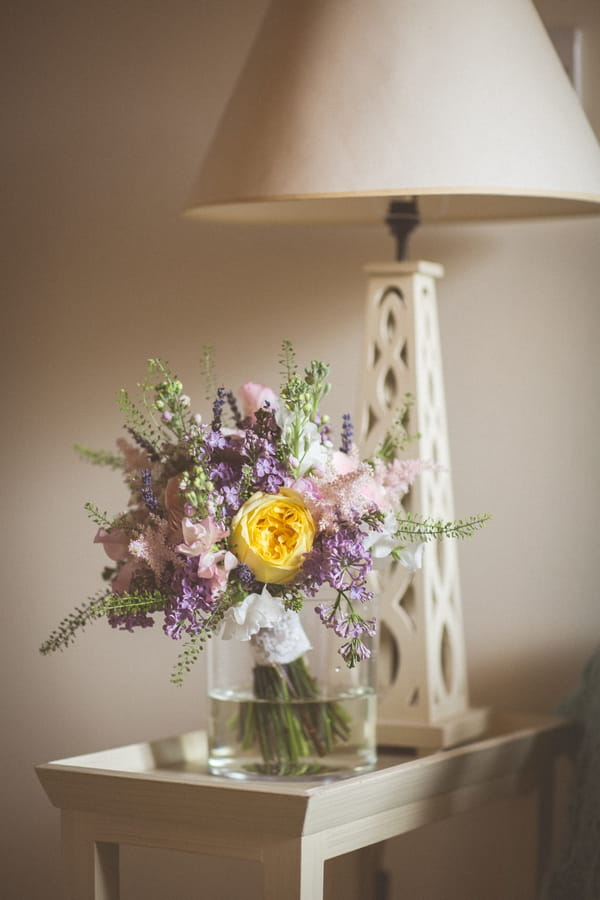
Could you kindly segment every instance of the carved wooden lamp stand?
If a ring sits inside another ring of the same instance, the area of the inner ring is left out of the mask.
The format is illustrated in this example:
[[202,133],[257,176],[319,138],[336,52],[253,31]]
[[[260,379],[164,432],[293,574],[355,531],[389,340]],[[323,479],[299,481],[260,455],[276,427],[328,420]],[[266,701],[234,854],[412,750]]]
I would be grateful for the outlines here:
[[[482,3],[478,0],[410,0],[274,0],[269,8],[202,165],[189,205],[188,215],[225,222],[381,224],[386,218],[414,221],[413,199],[417,198],[423,223],[594,214],[600,207],[600,149],[543,26],[529,0]],[[456,547],[446,542],[426,544],[423,569],[409,585],[401,566],[388,571],[384,580],[382,662],[385,685],[381,692],[379,737],[383,743],[433,749],[459,743],[483,732],[487,712],[469,707]],[[372,450],[387,429],[407,390],[416,398],[409,427],[423,435],[410,453],[450,467],[436,305],[436,282],[443,270],[431,262],[403,262],[367,267],[368,286],[364,380],[361,402],[362,451]],[[450,475],[426,472],[408,498],[411,512],[451,520],[454,513]]]

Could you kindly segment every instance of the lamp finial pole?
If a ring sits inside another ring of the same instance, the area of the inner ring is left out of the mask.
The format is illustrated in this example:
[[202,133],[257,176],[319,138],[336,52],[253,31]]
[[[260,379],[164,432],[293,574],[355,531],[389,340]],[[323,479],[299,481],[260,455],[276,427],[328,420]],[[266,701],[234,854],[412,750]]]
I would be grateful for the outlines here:
[[396,242],[396,260],[400,262],[408,259],[408,242],[412,232],[420,224],[420,218],[416,198],[401,200],[391,200],[385,221]]

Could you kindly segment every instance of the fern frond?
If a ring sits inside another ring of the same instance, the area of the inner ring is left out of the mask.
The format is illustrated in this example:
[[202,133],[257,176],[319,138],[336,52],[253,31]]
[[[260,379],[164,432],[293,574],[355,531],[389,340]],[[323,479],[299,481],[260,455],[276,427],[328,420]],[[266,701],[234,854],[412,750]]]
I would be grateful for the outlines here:
[[471,537],[474,533],[486,525],[491,518],[490,514],[483,514],[472,516],[466,519],[451,521],[435,520],[431,518],[418,519],[409,514],[406,518],[398,518],[395,536],[412,542],[421,541],[439,540],[445,538],[453,538],[462,539]]
[[186,675],[190,672],[193,666],[196,662],[204,646],[204,639],[198,635],[192,635],[185,643],[172,672],[170,680],[173,685],[182,686]]
[[106,466],[113,469],[120,469],[124,467],[124,462],[121,455],[110,451],[98,450],[93,450],[77,443],[72,446],[78,455],[84,460],[93,465]]

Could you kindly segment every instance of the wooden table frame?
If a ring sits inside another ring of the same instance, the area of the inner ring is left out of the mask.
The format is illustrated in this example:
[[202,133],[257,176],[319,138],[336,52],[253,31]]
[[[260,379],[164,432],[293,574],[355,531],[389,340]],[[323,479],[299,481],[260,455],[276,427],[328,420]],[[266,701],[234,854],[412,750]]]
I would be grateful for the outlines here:
[[[540,790],[539,825],[539,869],[543,869],[549,849],[554,761],[574,749],[577,734],[574,725],[555,718],[524,716],[496,721],[489,737],[474,743],[422,757],[396,751],[382,752],[376,771],[330,783],[261,780],[238,782],[205,773],[205,735],[201,732],[52,762],[35,769],[52,803],[61,809],[64,900],[119,900],[119,844],[184,851],[261,862],[264,900],[323,900],[324,863],[333,857],[376,845],[392,837],[507,796],[535,789]],[[371,889],[365,884],[365,900]]]

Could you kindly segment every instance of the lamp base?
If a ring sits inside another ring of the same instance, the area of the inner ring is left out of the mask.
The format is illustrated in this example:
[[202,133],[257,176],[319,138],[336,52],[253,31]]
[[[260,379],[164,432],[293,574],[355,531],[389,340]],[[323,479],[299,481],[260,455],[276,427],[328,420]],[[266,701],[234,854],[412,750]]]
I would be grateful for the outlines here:
[[431,723],[425,723],[379,719],[377,725],[377,741],[380,746],[413,748],[425,753],[452,747],[481,737],[489,727],[490,708],[471,708]]

